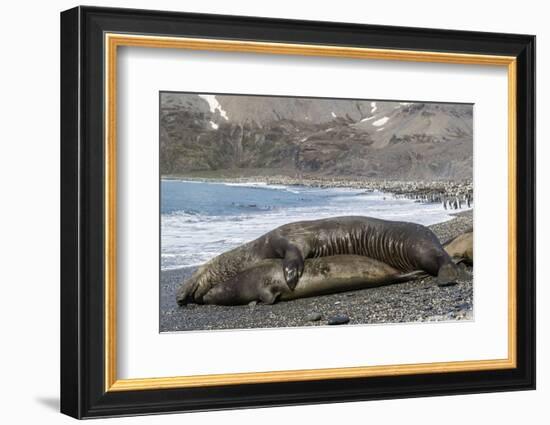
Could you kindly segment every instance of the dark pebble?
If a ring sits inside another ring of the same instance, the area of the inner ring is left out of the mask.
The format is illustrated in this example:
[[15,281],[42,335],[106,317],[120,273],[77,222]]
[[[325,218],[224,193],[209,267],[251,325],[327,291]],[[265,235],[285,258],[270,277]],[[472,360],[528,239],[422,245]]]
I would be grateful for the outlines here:
[[457,282],[449,282],[445,283],[442,283],[438,284],[438,287],[442,288],[445,287],[449,287],[454,286],[458,284]]
[[338,316],[334,316],[328,319],[328,324],[331,325],[339,325],[348,323],[350,320],[351,319],[347,316],[345,315],[340,315]]

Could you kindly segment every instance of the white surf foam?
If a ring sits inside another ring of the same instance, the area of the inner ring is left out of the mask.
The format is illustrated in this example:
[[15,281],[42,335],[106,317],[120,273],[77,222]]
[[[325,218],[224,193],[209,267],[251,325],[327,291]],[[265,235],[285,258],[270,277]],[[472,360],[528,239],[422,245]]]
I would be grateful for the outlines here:
[[[309,188],[305,190],[331,191],[335,196],[329,198],[326,205],[311,207],[306,204],[288,208],[274,208],[268,211],[256,212],[252,211],[239,215],[205,216],[182,212],[161,215],[162,257],[162,270],[199,265],[222,253],[239,245],[252,240],[284,224],[297,221],[318,219],[338,216],[357,215],[376,217],[391,220],[416,222],[425,225],[429,225],[450,220],[452,216],[439,204],[424,204],[404,199],[398,199],[389,194],[378,192],[365,192],[360,190],[343,188],[323,189]],[[276,190],[287,189],[283,186],[257,183],[252,184],[228,183],[228,185],[253,186]]]

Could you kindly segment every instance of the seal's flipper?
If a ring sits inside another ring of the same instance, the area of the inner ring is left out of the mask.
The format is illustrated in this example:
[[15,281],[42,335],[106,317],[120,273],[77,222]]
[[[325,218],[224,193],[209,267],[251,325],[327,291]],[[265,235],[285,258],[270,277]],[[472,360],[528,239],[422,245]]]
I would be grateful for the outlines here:
[[282,265],[284,274],[285,280],[290,289],[293,290],[296,286],[300,277],[301,277],[304,269],[304,261],[302,255],[300,251],[297,247],[293,245],[289,245],[286,250]]
[[176,298],[178,305],[182,306],[191,303],[196,303],[203,304],[202,297],[211,289],[212,285],[208,281],[204,279],[204,275],[199,268],[191,277],[183,282],[177,293]]
[[449,262],[440,267],[439,272],[438,270],[437,280],[439,284],[445,284],[453,282],[456,282],[459,276],[458,270],[457,266],[453,263]]
[[212,288],[212,285],[208,283],[204,283],[204,284],[200,285],[202,284],[197,285],[197,286],[193,294],[193,298],[196,303],[202,304],[204,303],[203,298]]

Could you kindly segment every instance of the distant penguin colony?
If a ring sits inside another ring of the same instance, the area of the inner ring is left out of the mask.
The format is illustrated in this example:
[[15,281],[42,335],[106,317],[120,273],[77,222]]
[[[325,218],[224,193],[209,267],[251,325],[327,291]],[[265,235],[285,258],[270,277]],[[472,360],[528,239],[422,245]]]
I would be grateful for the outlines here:
[[467,188],[464,190],[457,190],[451,193],[440,191],[431,191],[426,193],[410,192],[395,193],[395,197],[400,198],[411,199],[419,203],[440,203],[445,210],[459,210],[466,207],[471,208],[473,203],[472,188]]

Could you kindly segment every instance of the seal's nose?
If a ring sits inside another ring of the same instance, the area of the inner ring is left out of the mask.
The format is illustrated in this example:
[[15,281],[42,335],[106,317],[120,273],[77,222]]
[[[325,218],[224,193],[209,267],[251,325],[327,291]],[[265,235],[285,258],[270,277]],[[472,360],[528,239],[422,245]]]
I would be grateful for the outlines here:
[[187,298],[185,294],[181,289],[177,294],[176,299],[178,305],[181,306],[186,305],[187,303]]

